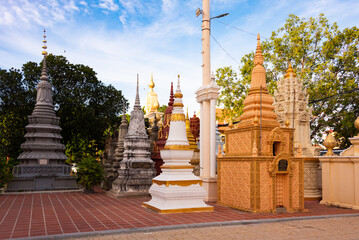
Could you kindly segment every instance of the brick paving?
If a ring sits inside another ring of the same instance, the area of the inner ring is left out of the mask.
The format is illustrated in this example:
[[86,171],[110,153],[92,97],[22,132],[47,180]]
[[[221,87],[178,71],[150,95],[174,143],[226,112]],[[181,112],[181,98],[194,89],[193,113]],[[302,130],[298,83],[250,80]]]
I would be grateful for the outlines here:
[[232,221],[269,219],[311,216],[359,213],[359,211],[325,206],[319,204],[315,201],[309,201],[305,202],[305,207],[310,211],[298,213],[262,213],[254,214],[237,210],[214,204],[214,212],[172,214],[160,214],[150,210],[141,206],[141,203],[149,200],[149,198],[130,198],[114,199],[107,196],[102,193],[88,194],[75,192],[73,193],[32,193],[22,194],[0,195],[0,239],[7,239],[58,235],[78,233],[97,232],[112,230],[158,227],[163,226],[186,225],[205,223],[227,222]]

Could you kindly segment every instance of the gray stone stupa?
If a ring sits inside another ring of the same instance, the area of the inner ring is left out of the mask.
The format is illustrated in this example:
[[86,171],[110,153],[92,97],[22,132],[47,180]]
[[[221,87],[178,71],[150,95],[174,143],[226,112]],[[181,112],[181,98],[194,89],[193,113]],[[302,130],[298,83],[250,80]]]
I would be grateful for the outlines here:
[[113,181],[118,177],[118,172],[119,164],[122,160],[123,158],[124,146],[124,139],[128,131],[128,126],[126,118],[125,105],[124,103],[123,106],[123,114],[122,118],[121,123],[118,130],[118,137],[115,139],[117,140],[114,152],[111,157],[105,164],[105,171],[106,175],[102,185],[103,185],[102,188],[107,191],[111,190]]
[[131,112],[130,117],[129,129],[124,141],[124,148],[123,159],[119,165],[118,176],[112,185],[112,190],[107,193],[111,196],[116,198],[124,196],[150,195],[148,191],[152,183],[152,179],[155,175],[154,163],[150,158],[150,140],[146,132],[144,118],[144,114],[141,109],[138,88],[138,74],[137,76],[137,87],[136,98],[133,111]]
[[65,163],[66,155],[64,154],[65,146],[60,142],[62,138],[60,134],[61,130],[59,123],[60,118],[56,116],[53,103],[52,88],[47,75],[46,61],[47,51],[45,30],[44,32],[43,49],[42,54],[44,54],[42,72],[40,80],[37,86],[37,93],[36,104],[32,114],[28,118],[29,123],[26,127],[25,142],[21,146],[22,153],[18,157],[20,164],[13,168],[14,178],[9,183],[6,191],[31,191],[54,190],[59,190],[78,189],[76,182],[76,176],[70,176],[71,166]]

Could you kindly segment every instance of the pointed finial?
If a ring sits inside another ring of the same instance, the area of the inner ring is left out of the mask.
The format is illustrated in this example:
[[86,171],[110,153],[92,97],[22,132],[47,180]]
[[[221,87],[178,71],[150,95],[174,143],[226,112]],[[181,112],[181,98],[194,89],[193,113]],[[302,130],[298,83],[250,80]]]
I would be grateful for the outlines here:
[[286,128],[289,128],[290,123],[289,119],[286,119],[285,124]]
[[155,86],[155,84],[153,80],[153,73],[151,73],[151,80],[148,86],[152,89],[150,90],[153,91],[153,89]]
[[175,98],[182,98],[183,96],[181,92],[180,85],[180,75],[178,75],[178,82],[176,92],[174,95]]
[[42,55],[47,56],[47,54],[48,54],[46,50],[47,49],[46,42],[47,44],[46,35],[46,31],[44,28],[44,32],[43,39],[44,37],[43,42],[43,44],[42,49],[43,47]]
[[126,110],[125,103],[123,103],[123,113],[121,121],[121,126],[123,124],[127,124],[126,117],[126,111],[125,113]]
[[188,112],[188,106],[187,106],[186,119],[189,119]]
[[254,58],[254,64],[257,65],[262,65],[264,61],[261,48],[260,41],[260,35],[258,32],[257,41],[257,46]]
[[47,49],[47,46],[45,44],[47,43],[46,38],[45,32],[46,34],[45,28],[44,31],[44,36],[43,34],[44,39],[43,41],[44,45],[41,47],[44,49],[42,52],[43,57],[44,55],[43,60],[43,64],[40,80],[45,81],[49,81],[47,70],[46,61],[47,52],[44,50]]
[[141,109],[140,103],[139,92],[139,74],[137,74],[137,82],[136,97],[134,107],[134,109],[139,110]]
[[171,82],[170,96],[168,104],[168,106],[172,106],[174,102],[173,86],[173,82]]
[[296,73],[294,71],[292,67],[291,62],[289,62],[288,67],[288,68],[284,77],[285,78],[289,78],[290,76],[291,73],[293,77],[296,77]]

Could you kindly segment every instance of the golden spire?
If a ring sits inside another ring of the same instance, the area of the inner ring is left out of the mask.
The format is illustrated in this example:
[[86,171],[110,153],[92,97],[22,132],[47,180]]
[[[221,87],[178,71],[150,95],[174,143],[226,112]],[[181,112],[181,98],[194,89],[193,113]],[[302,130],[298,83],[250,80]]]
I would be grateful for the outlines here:
[[43,42],[43,44],[42,49],[43,47],[42,55],[47,56],[47,54],[48,54],[46,50],[47,49],[46,42],[47,44],[46,35],[46,31],[44,28],[44,32],[43,39],[44,37]]
[[288,68],[284,77],[285,78],[289,78],[290,77],[290,73],[292,73],[292,76],[295,77],[296,77],[296,73],[294,71],[290,62],[289,63]]
[[194,137],[190,128],[190,122],[188,114],[188,108],[187,106],[187,111],[185,120],[186,124],[186,131],[187,137],[190,147],[190,149],[194,149],[193,150],[197,149],[197,145]]
[[157,94],[153,89],[155,86],[155,84],[153,80],[153,73],[151,73],[151,80],[149,84],[148,85],[150,88],[150,92],[147,93],[146,106],[145,105],[146,116],[148,116],[148,114],[153,113],[158,111],[159,104],[158,102],[158,98]]
[[257,65],[263,65],[264,60],[263,57],[261,48],[260,39],[260,35],[258,32],[257,41],[257,46],[254,58],[254,64]]
[[[174,95],[175,98],[182,98],[183,96],[180,90],[180,76],[178,73],[178,83],[176,93]],[[181,106],[179,105],[178,104],[176,105],[174,104],[173,106],[175,107],[176,106]],[[183,108],[183,104],[181,105]]]
[[155,86],[155,84],[153,80],[153,73],[151,73],[151,80],[148,86],[152,89],[150,90],[153,91],[153,89]]
[[[266,83],[266,72],[263,63],[264,59],[262,53],[260,41],[260,36],[258,33],[257,41],[257,45],[255,54],[254,59],[254,67],[251,74],[251,85],[248,94],[243,102],[244,107],[243,109],[243,113],[240,117],[241,122],[237,125],[238,127],[247,125],[248,124],[255,124],[254,120],[256,116],[260,118],[261,123],[269,124],[279,126],[279,122],[277,122],[277,115],[274,113],[273,98],[268,92],[268,89]],[[262,114],[257,114],[258,112],[262,112]],[[262,120],[266,120],[263,123]]]

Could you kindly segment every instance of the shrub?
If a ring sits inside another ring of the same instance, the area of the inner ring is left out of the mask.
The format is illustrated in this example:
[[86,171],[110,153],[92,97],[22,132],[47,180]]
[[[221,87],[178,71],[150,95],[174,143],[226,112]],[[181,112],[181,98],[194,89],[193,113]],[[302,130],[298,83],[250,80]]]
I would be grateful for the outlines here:
[[13,176],[12,173],[12,169],[13,163],[12,159],[10,159],[6,157],[1,157],[0,160],[0,189],[6,187],[7,183],[11,180]]
[[102,165],[93,157],[86,157],[79,161],[77,165],[78,166],[77,173],[79,180],[78,182],[84,186],[85,188],[85,192],[94,192],[93,187],[96,185],[102,184],[101,183],[104,177],[104,170]]

